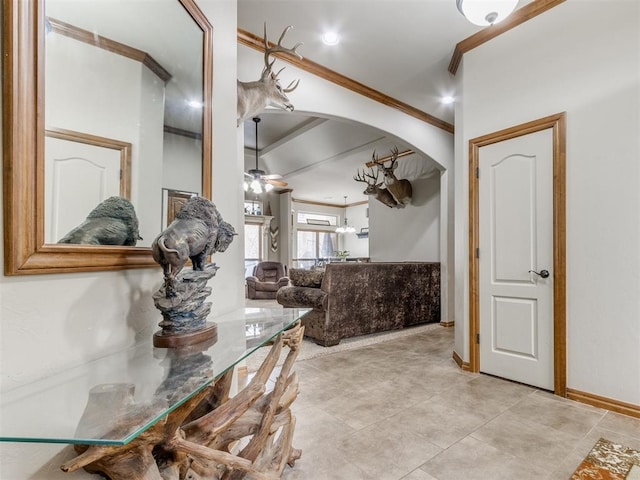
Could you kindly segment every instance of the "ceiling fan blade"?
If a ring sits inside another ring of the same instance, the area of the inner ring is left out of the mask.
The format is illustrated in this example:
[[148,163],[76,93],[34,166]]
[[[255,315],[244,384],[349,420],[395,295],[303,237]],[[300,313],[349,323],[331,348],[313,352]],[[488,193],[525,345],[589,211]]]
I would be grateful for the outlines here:
[[278,179],[282,178],[282,175],[278,174],[264,174],[266,175],[262,175],[262,178],[269,180],[270,179]]
[[284,187],[288,186],[288,184],[287,182],[271,179],[266,179],[266,182],[275,186]]

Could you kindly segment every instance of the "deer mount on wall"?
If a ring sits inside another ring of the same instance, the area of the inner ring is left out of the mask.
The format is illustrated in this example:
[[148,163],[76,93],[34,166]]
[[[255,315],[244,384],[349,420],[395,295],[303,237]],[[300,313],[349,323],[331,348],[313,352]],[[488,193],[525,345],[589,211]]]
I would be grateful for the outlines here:
[[264,67],[260,79],[252,82],[237,81],[238,90],[237,111],[237,126],[241,125],[246,119],[256,116],[268,106],[279,108],[291,111],[295,108],[286,95],[297,88],[300,80],[293,80],[286,88],[282,88],[278,81],[278,76],[284,67],[274,74],[272,68],[276,59],[270,60],[270,56],[275,53],[280,53],[294,56],[300,60],[304,58],[296,51],[303,43],[298,43],[291,48],[282,47],[282,41],[288,31],[293,26],[287,26],[280,36],[277,45],[270,47],[267,37],[266,22],[264,28]]
[[[358,174],[354,176],[354,180],[366,183],[367,187],[363,193],[372,196],[377,200],[391,208],[403,208],[411,202],[412,194],[412,186],[409,180],[405,179],[398,179],[394,172],[398,165],[397,160],[399,153],[397,148],[392,149],[390,159],[391,163],[389,167],[385,166],[385,161],[380,161],[374,150],[372,157],[372,163],[378,168],[374,171],[371,167],[368,174],[363,168],[362,175],[358,169]],[[383,182],[378,183],[379,172],[383,174]]]
[[366,183],[368,187],[362,192],[366,195],[371,196],[385,205],[391,208],[397,207],[398,203],[388,190],[386,188],[382,188],[383,182],[378,183],[379,170],[368,169],[370,170],[367,174],[363,168],[362,175],[359,169],[357,175],[353,177],[355,181]]

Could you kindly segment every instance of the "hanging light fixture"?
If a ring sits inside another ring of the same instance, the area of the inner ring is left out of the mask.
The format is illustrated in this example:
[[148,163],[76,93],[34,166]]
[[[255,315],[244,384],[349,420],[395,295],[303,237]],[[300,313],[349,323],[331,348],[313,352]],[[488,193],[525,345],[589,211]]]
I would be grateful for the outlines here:
[[456,0],[456,4],[458,9],[462,14],[466,18],[472,23],[476,25],[483,26],[493,25],[503,20],[513,12],[519,0]]
[[259,156],[258,143],[258,123],[262,120],[258,117],[253,117],[252,119],[255,124],[255,169],[248,170],[249,179],[245,179],[244,186],[244,190],[248,191],[250,188],[253,193],[258,195],[264,192],[268,192],[273,189],[273,185],[264,181],[264,174],[266,173],[258,168],[258,160]]
[[346,216],[346,202],[347,196],[344,196],[345,210],[344,220],[344,224],[336,228],[336,233],[354,233],[356,229],[352,226],[348,225],[348,224]]

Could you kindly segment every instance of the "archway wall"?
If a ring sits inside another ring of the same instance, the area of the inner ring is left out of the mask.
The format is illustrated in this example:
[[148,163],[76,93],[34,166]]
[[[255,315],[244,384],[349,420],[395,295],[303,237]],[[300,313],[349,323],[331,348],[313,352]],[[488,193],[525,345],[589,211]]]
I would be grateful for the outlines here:
[[[453,134],[406,114],[397,109],[385,105],[288,64],[281,60],[277,60],[274,70],[286,65],[286,69],[279,75],[281,85],[288,85],[293,79],[300,79],[299,87],[288,96],[296,108],[295,110],[320,116],[337,117],[369,125],[401,138],[412,145],[419,152],[435,161],[443,171],[452,167],[454,157]],[[245,46],[238,45],[238,78],[243,81],[258,80],[263,64],[263,54]]]
[[[442,270],[442,321],[452,321],[453,309],[449,304],[453,297],[453,281],[450,277],[453,239],[453,201],[449,192],[453,192],[453,173],[448,174],[454,163],[454,135],[407,114],[281,61],[277,60],[276,70],[286,65],[286,69],[279,75],[281,85],[287,85],[294,79],[300,79],[299,86],[289,96],[297,111],[318,116],[335,117],[365,124],[397,137],[410,144],[415,151],[435,162],[440,170],[440,176],[420,180],[429,187],[429,192],[421,192],[426,196],[421,205],[411,207],[421,211],[395,211],[390,215],[388,209],[375,201],[370,201],[369,218],[369,253],[372,261],[440,261]],[[263,54],[240,44],[238,50],[238,78],[244,82],[258,79],[263,63]],[[398,237],[390,236],[389,231],[402,237],[402,242],[395,241]],[[408,242],[413,246],[407,249]]]

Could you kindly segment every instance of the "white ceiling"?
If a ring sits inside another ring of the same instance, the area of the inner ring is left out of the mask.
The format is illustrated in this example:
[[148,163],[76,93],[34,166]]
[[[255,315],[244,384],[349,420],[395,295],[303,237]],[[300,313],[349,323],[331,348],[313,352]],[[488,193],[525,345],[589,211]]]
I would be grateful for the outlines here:
[[[260,115],[261,120],[258,126],[259,168],[272,173],[280,173],[293,191],[293,198],[343,206],[345,194],[349,204],[367,200],[364,194],[365,184],[354,181],[353,176],[371,160],[374,152],[381,158],[387,156],[394,147],[402,152],[410,148],[401,140],[369,126],[341,120],[320,118],[300,114],[270,110]],[[427,177],[437,173],[435,163],[414,153],[397,160],[402,163],[400,170],[411,179]],[[248,119],[245,123],[245,169],[255,168],[255,123]]]
[[[306,58],[445,121],[453,124],[454,106],[440,104],[442,95],[456,96],[453,78],[447,70],[456,44],[481,29],[467,21],[458,11],[454,0],[238,0],[238,27],[262,38],[265,21],[269,39],[275,41],[287,25],[293,26],[282,43],[289,48],[300,41],[304,44],[297,51]],[[260,115],[259,133],[260,167],[270,173],[280,173],[293,189],[294,198],[342,205],[344,195],[348,195],[348,204],[364,200],[364,184],[353,181],[352,177],[371,157],[374,149],[383,157],[396,145],[401,152],[407,148],[402,141],[365,125],[354,125],[339,120],[315,118],[292,112],[268,111]],[[412,171],[412,175],[427,176],[436,173],[434,164],[427,158],[412,155],[399,159]],[[248,119],[245,123],[245,166],[255,169],[255,124]],[[327,28],[335,31],[342,37],[339,45],[330,47],[321,43],[321,35]],[[263,65],[254,65],[252,70],[258,78]],[[288,95],[295,106],[295,91]],[[520,0],[518,8],[532,1]],[[239,64],[244,60],[239,53]]]

